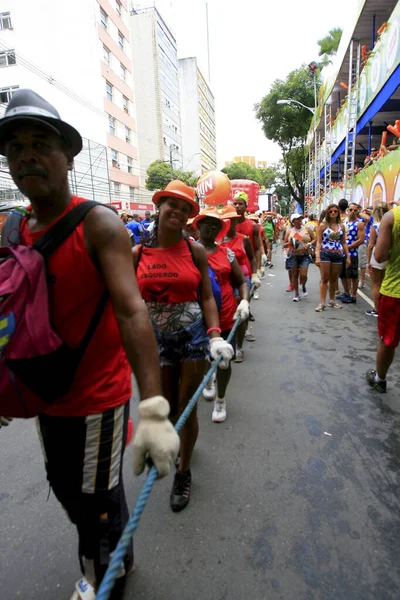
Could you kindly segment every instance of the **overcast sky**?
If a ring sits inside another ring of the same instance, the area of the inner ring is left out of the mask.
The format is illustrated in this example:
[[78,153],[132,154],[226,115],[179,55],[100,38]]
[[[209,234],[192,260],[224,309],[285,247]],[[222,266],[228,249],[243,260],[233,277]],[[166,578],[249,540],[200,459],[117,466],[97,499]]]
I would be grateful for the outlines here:
[[[211,76],[211,87],[216,100],[217,142],[218,164],[220,168],[235,155],[255,155],[258,160],[267,160],[269,164],[279,159],[279,148],[263,136],[260,125],[254,117],[253,105],[267,94],[274,80],[278,78],[284,79],[289,72],[303,64],[319,59],[317,41],[334,26],[347,27],[354,22],[360,0],[336,0],[332,3],[325,0],[208,0]],[[198,56],[203,74],[208,75],[205,0],[155,0],[158,9],[176,35],[179,58],[187,56]],[[147,6],[153,2],[142,2]]]

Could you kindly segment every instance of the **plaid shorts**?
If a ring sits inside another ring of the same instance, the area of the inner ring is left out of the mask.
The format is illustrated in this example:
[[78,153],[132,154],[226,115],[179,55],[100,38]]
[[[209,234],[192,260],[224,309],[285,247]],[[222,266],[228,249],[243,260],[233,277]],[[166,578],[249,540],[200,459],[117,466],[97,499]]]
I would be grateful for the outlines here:
[[156,338],[161,366],[177,367],[182,361],[189,360],[205,360],[209,355],[209,337],[206,332],[205,324],[202,316],[200,319],[184,329],[174,332],[166,332],[154,329],[154,333]]
[[400,298],[395,298],[383,295],[381,295],[379,300],[378,317],[378,333],[385,346],[396,349],[400,342]]

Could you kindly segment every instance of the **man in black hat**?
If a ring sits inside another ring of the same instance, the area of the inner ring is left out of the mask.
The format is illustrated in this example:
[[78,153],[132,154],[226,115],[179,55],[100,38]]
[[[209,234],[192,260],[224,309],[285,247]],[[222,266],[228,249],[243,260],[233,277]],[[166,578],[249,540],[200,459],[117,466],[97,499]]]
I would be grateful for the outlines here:
[[[54,328],[63,341],[71,347],[79,346],[100,298],[107,288],[110,297],[94,335],[83,356],[69,392],[39,416],[39,429],[45,453],[47,475],[52,489],[78,530],[80,565],[87,578],[78,582],[73,597],[79,599],[89,583],[94,589],[103,576],[128,517],[122,477],[122,460],[127,433],[132,369],[136,377],[142,399],[139,409],[141,419],[135,438],[135,474],[143,471],[147,454],[151,457],[161,477],[167,474],[178,452],[179,438],[168,419],[169,404],[161,395],[160,372],[157,349],[147,310],[138,290],[133,265],[130,240],[123,224],[116,214],[104,206],[94,206],[84,220],[47,260],[50,313]],[[11,176],[20,190],[31,202],[30,215],[21,222],[20,237],[24,244],[31,245],[62,216],[85,200],[71,194],[67,171],[72,169],[73,159],[82,149],[82,137],[73,127],[62,121],[55,108],[31,90],[18,90],[13,96],[0,123],[0,153],[7,157]],[[134,569],[132,544],[121,567],[122,577]]]

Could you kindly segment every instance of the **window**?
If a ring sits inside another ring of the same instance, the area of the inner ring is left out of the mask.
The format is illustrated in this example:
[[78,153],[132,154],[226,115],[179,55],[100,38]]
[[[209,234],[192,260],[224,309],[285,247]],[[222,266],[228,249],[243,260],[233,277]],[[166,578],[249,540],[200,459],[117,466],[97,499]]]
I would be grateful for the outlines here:
[[16,64],[16,58],[15,51],[13,50],[9,50],[5,51],[1,51],[0,54],[0,67],[2,67],[11,66]]
[[10,12],[3,12],[5,13],[0,13],[0,30],[11,29],[12,29],[11,21]]
[[117,151],[113,149],[111,149],[112,166],[115,168],[119,168],[120,167],[119,162],[119,155]]
[[4,88],[0,88],[0,103],[3,104],[7,104],[11,99],[13,94],[18,88],[18,86],[14,86],[12,87]]
[[113,182],[115,183],[113,184],[114,190],[114,196],[117,198],[121,197],[120,196],[120,183]]
[[115,133],[116,119],[110,115],[109,116],[109,133],[113,135],[115,135]]
[[119,16],[121,17],[122,15],[122,6],[120,1],[118,0],[116,0],[115,4],[116,6],[116,10]]
[[121,80],[122,79],[125,83],[126,81],[127,70],[122,63],[120,63]]
[[124,48],[124,38],[123,34],[119,31],[118,32],[118,43],[121,49],[123,50]]
[[129,114],[129,100],[124,95],[123,97],[123,110],[127,113]]
[[130,186],[129,187],[129,195],[130,201],[134,201],[135,195],[135,188]]
[[103,45],[103,57],[104,61],[109,68],[111,64],[111,53],[107,47]]
[[113,101],[113,87],[107,80],[106,82],[106,94],[108,100]]
[[127,172],[131,174],[133,170],[133,162],[131,157],[127,157]]
[[128,143],[132,142],[131,141],[131,131],[129,127],[125,126],[125,141]]
[[100,8],[100,19],[102,27],[106,30],[107,30],[108,26],[108,16],[103,9]]

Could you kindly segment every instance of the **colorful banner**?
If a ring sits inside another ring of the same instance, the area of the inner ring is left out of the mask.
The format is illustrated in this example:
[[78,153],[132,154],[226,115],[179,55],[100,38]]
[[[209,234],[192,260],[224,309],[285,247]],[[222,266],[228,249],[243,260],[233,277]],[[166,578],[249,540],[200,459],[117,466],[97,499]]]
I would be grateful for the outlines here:
[[[364,208],[371,206],[375,206],[380,203],[398,202],[400,205],[400,148],[380,159],[367,168],[365,168],[355,176],[352,189],[347,189],[346,198],[360,205]],[[312,199],[308,202],[308,211],[318,213],[330,203],[338,203],[340,199],[345,197],[344,188],[343,183],[331,189],[330,194],[321,198],[318,206],[315,205]]]
[[363,170],[355,177],[352,198],[353,201],[365,207],[383,202],[398,202],[400,199],[400,152],[398,148],[397,150],[391,152],[369,167]]

